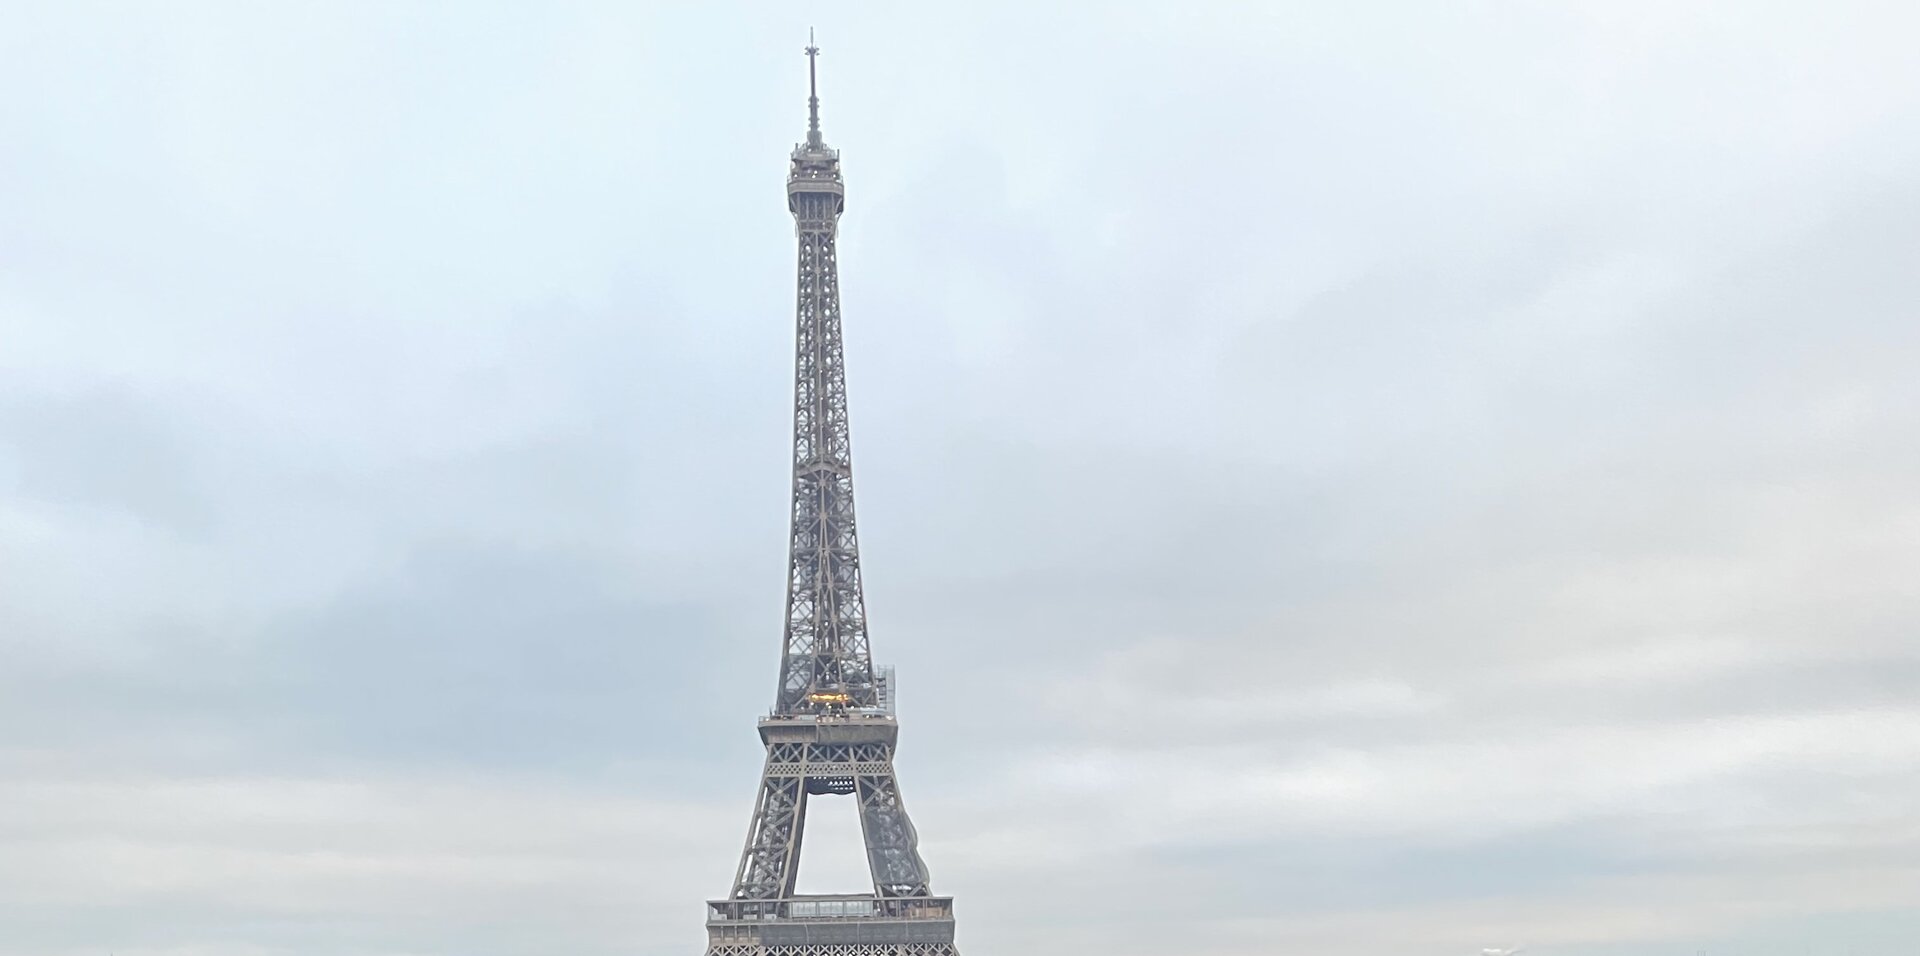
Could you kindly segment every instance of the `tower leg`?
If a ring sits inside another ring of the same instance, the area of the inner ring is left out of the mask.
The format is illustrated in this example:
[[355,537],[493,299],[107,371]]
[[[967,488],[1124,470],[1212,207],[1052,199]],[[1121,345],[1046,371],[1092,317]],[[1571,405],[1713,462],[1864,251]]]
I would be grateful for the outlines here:
[[929,895],[929,878],[926,867],[917,850],[917,834],[901,800],[897,778],[893,772],[889,753],[885,772],[857,775],[856,783],[863,834],[876,893],[883,897],[919,897]]
[[[917,835],[904,806],[892,761],[898,726],[890,716],[866,714],[800,720],[775,716],[762,721],[761,732],[769,751],[748,837],[730,897],[708,902],[708,956],[956,956],[951,898],[931,895],[927,871],[917,849]],[[851,795],[856,801],[873,884],[873,893],[796,894],[795,885],[809,795]]]
[[736,874],[733,898],[774,900],[791,895],[796,877],[803,832],[807,795],[802,777],[774,775],[771,754],[764,773],[742,860]]

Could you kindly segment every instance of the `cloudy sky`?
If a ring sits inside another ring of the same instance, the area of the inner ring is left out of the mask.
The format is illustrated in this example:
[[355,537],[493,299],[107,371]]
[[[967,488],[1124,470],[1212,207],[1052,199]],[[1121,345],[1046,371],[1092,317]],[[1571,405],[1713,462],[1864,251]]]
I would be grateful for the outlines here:
[[[956,895],[966,953],[1457,956],[1523,943],[1538,956],[1911,956],[1920,930],[1920,144],[1920,19],[1907,3],[1216,4],[926,5],[42,4],[19,1],[0,30],[0,956],[664,956],[699,952],[704,899],[726,892],[748,816],[780,639],[793,277],[783,164],[803,128],[805,28],[820,27],[825,128],[850,180],[842,266],[864,546],[876,654],[901,673],[904,784],[939,891]],[[818,804],[801,887],[853,891],[863,882],[850,803]]]

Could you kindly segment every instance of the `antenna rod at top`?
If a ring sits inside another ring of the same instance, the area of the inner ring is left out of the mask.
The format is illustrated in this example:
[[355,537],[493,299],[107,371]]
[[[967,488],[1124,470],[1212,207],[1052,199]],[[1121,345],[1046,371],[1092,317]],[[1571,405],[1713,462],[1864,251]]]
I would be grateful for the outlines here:
[[816,63],[819,50],[814,41],[813,29],[809,28],[809,45],[804,50],[809,60],[809,120],[808,145],[812,148],[818,148],[822,145],[819,124]]

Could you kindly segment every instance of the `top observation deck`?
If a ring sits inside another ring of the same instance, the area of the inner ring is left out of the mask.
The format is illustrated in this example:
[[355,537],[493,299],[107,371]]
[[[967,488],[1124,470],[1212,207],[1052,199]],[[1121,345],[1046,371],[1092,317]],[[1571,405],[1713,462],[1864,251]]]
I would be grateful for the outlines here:
[[806,50],[809,60],[809,126],[806,141],[794,147],[787,187],[790,211],[798,215],[804,212],[816,214],[821,210],[813,209],[803,210],[803,197],[814,195],[833,196],[831,215],[838,216],[844,210],[844,184],[841,177],[839,152],[826,146],[822,138],[819,121],[816,63],[818,48],[810,44]]

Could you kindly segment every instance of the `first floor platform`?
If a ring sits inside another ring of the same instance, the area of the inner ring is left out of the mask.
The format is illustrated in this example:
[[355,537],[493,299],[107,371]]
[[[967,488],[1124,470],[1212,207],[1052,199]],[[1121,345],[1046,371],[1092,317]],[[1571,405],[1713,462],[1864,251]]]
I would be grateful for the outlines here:
[[707,956],[956,956],[951,897],[882,898],[870,895],[798,895],[781,899],[709,901]]

